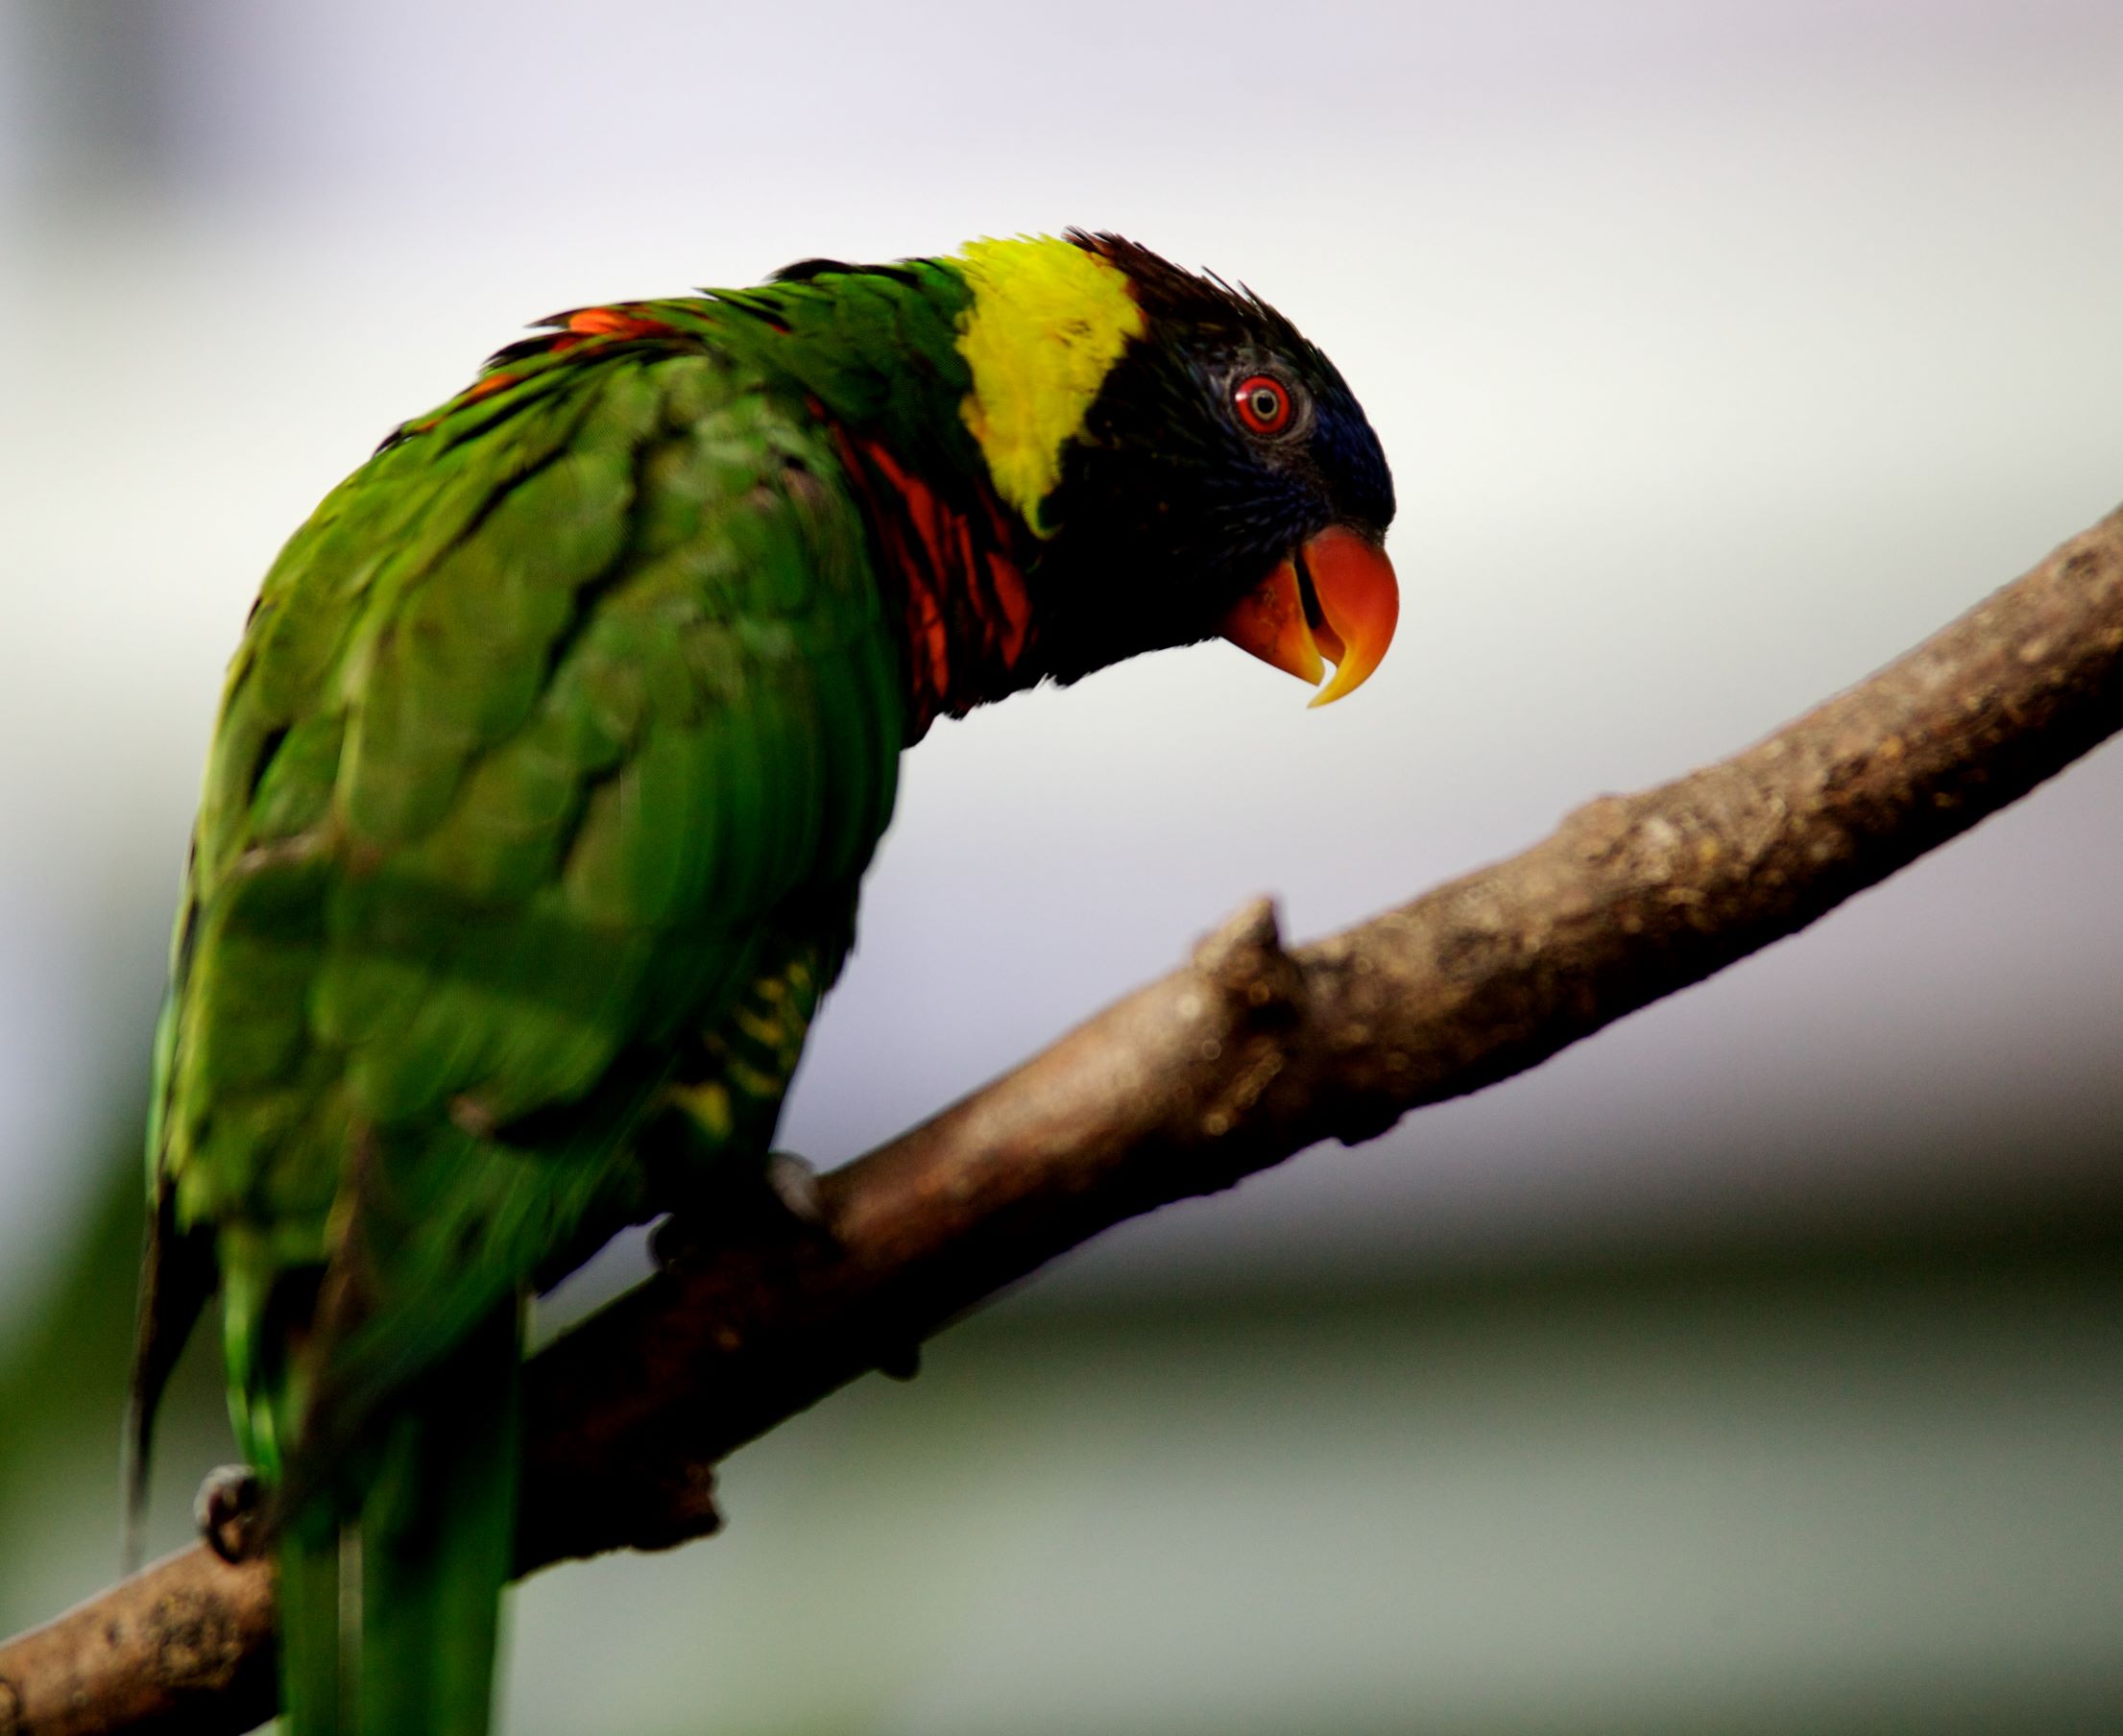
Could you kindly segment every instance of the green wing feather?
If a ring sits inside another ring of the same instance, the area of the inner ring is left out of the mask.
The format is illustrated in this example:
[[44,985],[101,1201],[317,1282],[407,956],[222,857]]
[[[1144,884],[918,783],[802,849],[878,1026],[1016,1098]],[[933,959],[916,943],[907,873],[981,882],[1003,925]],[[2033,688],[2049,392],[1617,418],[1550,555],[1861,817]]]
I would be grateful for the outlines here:
[[[532,1279],[659,1204],[657,1186],[767,1135],[808,1016],[850,944],[856,883],[889,816],[905,723],[899,655],[828,430],[789,382],[697,332],[648,342],[599,342],[528,357],[390,444],[327,499],[278,558],[230,668],[174,949],[150,1156],[165,1236],[211,1238],[221,1271],[232,1411],[246,1454],[305,1505],[286,1521],[292,1635],[286,1680],[305,1734],[334,1727],[337,1631],[321,1635],[332,1529],[375,1489],[364,1525],[380,1548],[467,1470],[407,1442],[437,1428],[417,1394],[422,1372],[495,1338]],[[491,1594],[506,1555],[401,1551],[408,1610],[422,1577]],[[381,1630],[392,1679],[403,1684],[412,1616]],[[364,1664],[370,1700],[403,1707]]]

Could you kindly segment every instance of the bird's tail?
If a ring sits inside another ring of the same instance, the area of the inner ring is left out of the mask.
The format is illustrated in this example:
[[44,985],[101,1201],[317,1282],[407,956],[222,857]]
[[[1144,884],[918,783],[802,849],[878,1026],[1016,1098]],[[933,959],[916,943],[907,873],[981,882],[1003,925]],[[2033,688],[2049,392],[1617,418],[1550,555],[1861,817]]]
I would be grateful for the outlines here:
[[293,1736],[338,1736],[351,1727],[343,1666],[347,1640],[341,1618],[341,1528],[336,1516],[325,1512],[286,1526],[278,1536],[277,1607],[282,1728]]
[[357,1515],[358,1593],[342,1568],[341,1528],[304,1527],[302,1515],[291,1517],[279,1537],[282,1728],[289,1736],[484,1736],[490,1727],[502,1590],[510,1576],[516,1528],[520,1309],[512,1299],[422,1376],[380,1433],[380,1448]]

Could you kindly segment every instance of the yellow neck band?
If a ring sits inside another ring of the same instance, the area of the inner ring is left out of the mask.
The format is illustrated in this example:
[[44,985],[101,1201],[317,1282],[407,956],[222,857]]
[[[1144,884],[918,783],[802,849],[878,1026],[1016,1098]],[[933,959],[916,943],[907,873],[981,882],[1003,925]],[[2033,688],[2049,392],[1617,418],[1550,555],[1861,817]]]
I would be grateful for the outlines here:
[[960,252],[959,266],[974,297],[961,318],[957,346],[969,365],[973,382],[960,413],[982,451],[998,494],[1044,535],[1038,509],[1059,481],[1064,445],[1081,428],[1090,405],[1129,339],[1142,336],[1146,323],[1123,274],[1110,262],[1067,241],[1043,237],[970,241]]

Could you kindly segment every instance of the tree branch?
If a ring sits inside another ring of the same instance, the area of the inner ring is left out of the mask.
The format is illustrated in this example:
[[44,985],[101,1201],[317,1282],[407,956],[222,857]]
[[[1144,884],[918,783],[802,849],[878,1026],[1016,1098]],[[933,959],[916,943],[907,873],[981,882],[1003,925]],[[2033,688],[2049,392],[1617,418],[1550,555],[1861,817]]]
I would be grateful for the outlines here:
[[[2023,794],[2123,726],[2123,511],[2118,511],[1894,663],[1740,755],[1645,794],[1594,800],[1534,848],[1317,944],[1285,952],[1265,900],[1204,941],[1188,966],[1119,1001],[1029,1062],[820,1184],[831,1239],[686,1255],[545,1350],[529,1364],[520,1569],[617,1547],[663,1548],[714,1529],[711,1473],[719,1458],[872,1367],[909,1372],[917,1342],[987,1296],[1107,1226],[1177,1198],[1221,1189],[1324,1138],[1372,1138],[1409,1110],[1493,1083],[1801,927]],[[0,1647],[0,1736],[72,1736],[96,1730],[237,1731],[271,1715],[271,1572],[262,1562],[230,1569],[197,1546],[154,1565],[47,1626]]]

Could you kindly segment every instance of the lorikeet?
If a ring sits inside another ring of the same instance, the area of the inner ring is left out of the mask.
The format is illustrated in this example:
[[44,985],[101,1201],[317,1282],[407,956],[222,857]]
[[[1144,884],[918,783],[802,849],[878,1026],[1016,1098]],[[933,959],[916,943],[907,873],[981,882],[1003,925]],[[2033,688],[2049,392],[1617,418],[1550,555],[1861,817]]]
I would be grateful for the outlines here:
[[[1394,503],[1381,446],[1335,367],[1271,307],[1114,235],[1074,232],[877,267],[808,259],[758,288],[577,310],[496,354],[471,388],[392,434],[291,539],[266,578],[229,674],[177,922],[149,1141],[152,1214],[135,1452],[178,1345],[218,1281],[234,1430],[274,1502],[285,1717],[296,1735],[483,1731],[515,1520],[516,1393],[525,1301],[625,1224],[711,1200],[737,1169],[761,1165],[809,1020],[852,946],[859,880],[893,809],[897,759],[936,718],[1149,650],[1222,636],[1311,683],[1338,663],[1315,704],[1359,686],[1387,649],[1398,603],[1382,542]],[[359,1549],[359,1609],[341,1610],[343,1543]]]

